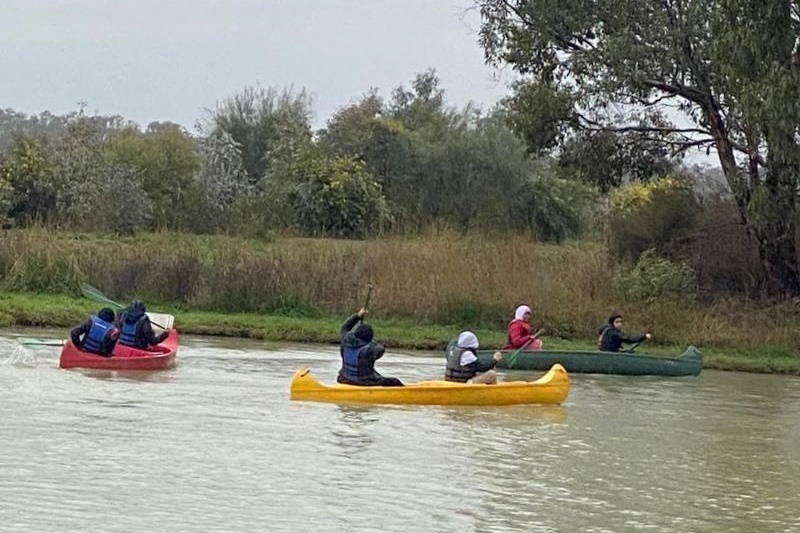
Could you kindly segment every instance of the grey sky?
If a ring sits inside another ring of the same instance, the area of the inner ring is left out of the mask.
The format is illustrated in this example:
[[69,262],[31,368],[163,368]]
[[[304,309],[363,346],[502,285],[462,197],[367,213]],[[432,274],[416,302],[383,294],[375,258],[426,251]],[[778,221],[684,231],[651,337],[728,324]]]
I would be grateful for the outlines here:
[[305,87],[314,97],[314,126],[322,126],[335,109],[352,101],[374,85],[386,97],[397,84],[408,84],[414,74],[431,67],[437,70],[451,105],[461,106],[471,100],[487,109],[506,93],[506,80],[492,81],[497,73],[485,65],[477,39],[479,16],[475,10],[464,12],[472,3],[465,0],[0,0],[0,74],[0,108],[10,108],[30,114],[47,110],[59,115],[77,109],[79,100],[88,103],[87,111],[121,115],[143,125],[155,120],[172,120],[190,128],[217,102],[249,85]]

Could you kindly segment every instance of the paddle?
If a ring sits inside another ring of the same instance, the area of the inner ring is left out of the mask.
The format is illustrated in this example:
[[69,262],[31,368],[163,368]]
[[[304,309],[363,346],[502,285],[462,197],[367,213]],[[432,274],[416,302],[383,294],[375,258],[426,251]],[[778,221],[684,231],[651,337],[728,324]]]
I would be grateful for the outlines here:
[[511,369],[515,362],[516,358],[520,352],[524,349],[544,332],[544,329],[540,329],[532,335],[530,339],[517,349],[508,357],[506,367]]
[[365,303],[363,307],[364,309],[368,309],[370,301],[373,288],[372,284],[367,284],[368,290]]
[[108,298],[98,289],[86,283],[81,283],[80,287],[83,294],[87,297],[96,301],[121,309],[125,308],[126,306],[112,300]]
[[647,341],[646,337],[645,339],[639,342],[632,344],[627,350],[623,350],[627,353],[633,353],[638,346]]
[[63,346],[64,342],[63,340],[53,339],[47,339],[25,338],[19,338],[18,341],[20,345],[27,346]]
[[[86,283],[81,283],[80,287],[83,294],[87,297],[101,303],[115,307],[119,309],[124,309],[126,306],[110,299],[103,294],[100,290]],[[164,330],[169,329],[155,322],[151,319],[152,324]]]

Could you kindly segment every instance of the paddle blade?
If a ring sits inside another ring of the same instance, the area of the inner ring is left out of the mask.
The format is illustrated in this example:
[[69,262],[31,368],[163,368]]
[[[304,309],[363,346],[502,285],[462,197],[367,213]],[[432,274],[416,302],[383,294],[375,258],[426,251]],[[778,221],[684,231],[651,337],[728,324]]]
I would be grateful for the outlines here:
[[80,287],[81,291],[87,298],[92,299],[98,302],[115,307],[122,310],[125,306],[108,298],[98,289],[86,283],[81,283]]
[[64,342],[63,340],[53,339],[22,338],[21,338],[18,341],[20,345],[27,346],[63,346]]

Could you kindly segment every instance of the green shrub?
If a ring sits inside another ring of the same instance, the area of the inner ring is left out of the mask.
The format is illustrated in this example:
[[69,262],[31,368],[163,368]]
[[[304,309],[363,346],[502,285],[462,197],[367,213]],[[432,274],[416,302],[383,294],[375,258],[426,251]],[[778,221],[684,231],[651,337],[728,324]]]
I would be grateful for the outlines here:
[[311,155],[297,163],[293,169],[295,185],[287,197],[295,213],[295,224],[300,231],[307,235],[352,238],[364,238],[380,231],[388,220],[388,208],[380,186],[367,171],[362,163],[348,157],[339,157],[331,158]]
[[676,263],[666,259],[658,257],[654,249],[649,249],[642,254],[634,267],[628,270],[622,271],[616,278],[617,287],[628,299],[635,300],[653,301],[662,297],[681,297],[694,300],[697,292],[693,269],[684,263]]
[[647,183],[633,183],[617,189],[609,198],[608,227],[611,253],[618,258],[639,256],[646,250],[653,248],[661,255],[673,257],[677,255],[680,247],[687,239],[696,209],[697,203],[689,184],[677,178],[667,177]]

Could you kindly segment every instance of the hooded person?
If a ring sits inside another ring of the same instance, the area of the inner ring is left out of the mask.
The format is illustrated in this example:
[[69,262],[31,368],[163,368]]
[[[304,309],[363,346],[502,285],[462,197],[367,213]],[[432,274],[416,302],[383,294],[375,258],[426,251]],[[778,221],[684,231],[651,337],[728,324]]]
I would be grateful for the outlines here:
[[[349,317],[340,330],[340,352],[342,364],[337,377],[339,383],[364,386],[402,386],[403,384],[399,379],[391,377],[384,377],[375,370],[374,366],[376,361],[382,357],[385,351],[384,345],[374,342],[374,330],[369,324],[363,323],[363,318],[367,312],[363,307],[358,313]],[[354,331],[350,331],[358,324]]]
[[534,333],[530,322],[532,314],[531,308],[527,305],[521,305],[516,308],[514,319],[507,325],[507,341],[503,348],[505,350],[511,350],[520,348],[524,346],[529,350],[540,350],[542,347],[542,340],[533,337]]
[[497,376],[494,368],[503,355],[499,352],[495,352],[491,360],[483,362],[479,360],[477,353],[479,342],[477,337],[472,331],[462,331],[457,339],[449,345],[446,354],[446,361],[445,380],[464,383],[470,383],[493,384],[497,382]]
[[161,342],[167,337],[168,333],[165,331],[157,335],[154,333],[151,322],[146,313],[146,308],[143,302],[139,300],[134,300],[129,307],[123,310],[119,316],[120,330],[120,344],[141,349],[146,349]]
[[78,349],[105,357],[111,357],[114,348],[120,336],[120,331],[114,324],[114,311],[107,307],[102,309],[95,315],[91,315],[87,321],[72,329],[70,333],[70,337],[72,342]]
[[651,338],[651,334],[647,333],[637,336],[626,336],[622,331],[622,315],[618,313],[614,313],[609,316],[606,324],[602,326],[598,329],[598,338],[597,340],[598,350],[609,352],[618,352],[623,343],[634,344],[642,342]]

